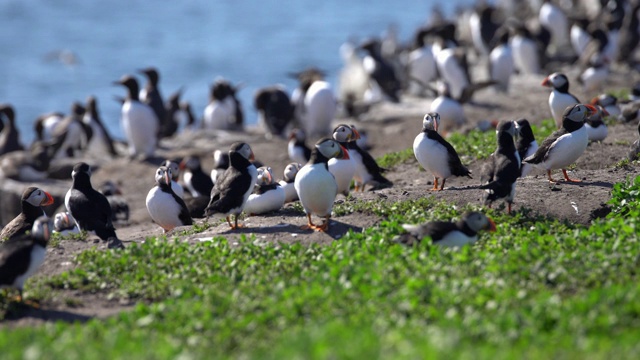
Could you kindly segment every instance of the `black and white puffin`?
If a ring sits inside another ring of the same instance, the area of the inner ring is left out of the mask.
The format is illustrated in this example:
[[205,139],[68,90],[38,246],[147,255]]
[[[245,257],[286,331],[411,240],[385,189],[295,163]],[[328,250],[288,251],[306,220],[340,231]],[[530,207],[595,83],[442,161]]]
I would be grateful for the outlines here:
[[569,22],[566,15],[561,8],[552,3],[551,0],[543,0],[543,3],[539,10],[538,19],[541,25],[551,33],[552,44],[554,45],[557,53],[559,48],[566,47],[569,43]]
[[343,157],[339,159],[333,158],[328,161],[328,169],[334,176],[338,185],[338,192],[346,197],[349,195],[351,183],[355,174],[357,165],[353,159],[349,155],[349,150],[346,149],[349,145],[348,143],[360,134],[354,131],[349,125],[341,124],[335,128],[332,136],[334,140],[338,141],[345,149]]
[[50,141],[55,129],[62,121],[64,117],[64,114],[60,112],[52,112],[38,116],[34,122],[34,130],[37,140],[42,141]]
[[537,152],[538,146],[537,141],[536,141],[531,127],[527,119],[522,118],[514,121],[516,132],[516,148],[520,157],[520,177],[526,177],[534,167],[530,164],[524,163],[521,161]]
[[291,130],[289,137],[287,151],[288,149],[288,155],[290,160],[294,162],[302,164],[306,164],[309,160],[311,153],[311,149],[305,144],[306,136],[305,132],[301,129],[296,128]]
[[395,242],[410,246],[420,242],[427,237],[431,238],[432,244],[447,247],[459,247],[475,243],[478,239],[478,232],[485,230],[492,232],[496,230],[496,226],[492,219],[479,212],[468,212],[463,214],[458,222],[442,221],[434,221],[419,225],[407,224],[401,226],[409,233],[400,235],[394,239]]
[[115,182],[108,180],[100,185],[99,190],[107,199],[110,205],[112,212],[112,222],[117,223],[128,223],[130,214],[130,210],[129,205],[125,198],[122,196],[122,192],[119,186]]
[[511,33],[511,38],[510,42],[512,49],[515,67],[520,73],[527,74],[539,74],[546,61],[545,50],[550,39],[550,33],[541,26],[539,33],[533,33],[522,23],[516,21],[508,23]]
[[54,200],[48,192],[36,187],[28,187],[23,193],[21,197],[21,212],[0,231],[0,241],[12,238],[23,234],[31,229],[36,219],[44,214],[42,207],[53,204]]
[[483,168],[483,172],[481,180],[483,183],[479,189],[484,189],[488,192],[484,203],[490,207],[493,202],[497,200],[502,199],[508,203],[508,213],[510,213],[516,189],[516,182],[520,174],[521,159],[514,143],[514,136],[516,132],[514,123],[510,121],[502,122],[498,127],[497,136],[497,150],[492,154]]
[[[302,227],[304,229],[310,229],[325,232],[329,229],[330,218],[335,198],[338,192],[338,186],[334,177],[328,170],[328,162],[330,158],[341,158],[344,153],[343,147],[336,141],[328,138],[321,138],[315,145],[308,163],[301,168],[296,177],[294,184],[295,188],[308,219],[308,224]],[[315,225],[312,220],[312,215],[322,217],[325,221],[320,225]]]
[[133,76],[125,75],[118,81],[114,82],[115,85],[121,85],[126,87],[128,91],[121,108],[121,125],[127,140],[129,156],[134,157],[140,156],[149,157],[153,155],[157,145],[161,119],[159,119],[153,109],[148,105],[139,101],[139,86],[137,81]]
[[238,131],[242,130],[244,125],[244,116],[241,104],[237,98],[236,94],[240,87],[234,86],[228,81],[224,79],[217,79],[211,87],[210,92],[209,104],[205,107],[204,112],[202,126],[206,129],[233,130]]
[[588,136],[587,131],[584,125],[585,119],[593,113],[597,111],[592,105],[576,104],[566,109],[563,115],[563,121],[562,128],[556,131],[544,140],[536,152],[531,156],[524,159],[522,163],[528,163],[547,171],[548,179],[551,183],[557,182],[551,176],[551,171],[555,169],[562,169],[565,180],[569,182],[580,182],[580,180],[570,179],[565,168],[575,162],[583,153],[586,149],[588,144]]
[[[254,154],[251,148],[247,143],[241,142],[237,142],[231,145],[229,152],[229,156],[230,166],[219,176],[211,193],[210,201],[205,211],[205,216],[211,216],[217,213],[225,214],[227,222],[232,229],[238,229],[238,216],[243,210],[249,196],[253,191],[257,176],[257,169],[251,161],[254,160]],[[234,215],[234,223],[232,224],[230,219],[230,215]]]
[[382,94],[391,101],[396,103],[400,101],[399,97],[401,89],[401,84],[393,68],[383,57],[381,53],[381,45],[379,41],[375,39],[369,39],[359,46],[368,54],[363,59],[363,65],[366,72],[368,73],[370,86],[376,88],[377,92]]
[[181,88],[169,96],[166,102],[165,107],[166,112],[165,119],[163,126],[161,129],[161,137],[171,137],[175,135],[182,127],[181,123],[182,123],[181,116],[182,110],[180,101],[180,97],[183,89]]
[[210,176],[205,173],[202,169],[199,157],[195,156],[188,156],[181,161],[179,168],[182,172],[184,187],[190,193],[192,197],[207,196],[205,195],[210,194],[214,184]]
[[75,221],[69,212],[59,212],[54,215],[53,224],[54,229],[52,233],[58,233],[64,236],[72,235],[81,233],[77,226]]
[[92,136],[91,128],[84,124],[83,119],[86,110],[84,106],[78,102],[74,102],[71,107],[71,111],[69,115],[63,118],[62,122],[56,126],[51,139],[50,153],[53,158],[63,158],[67,157],[71,158],[78,157],[83,153],[86,148],[88,141]]
[[604,93],[591,99],[590,104],[594,106],[598,105],[603,107],[610,116],[616,118],[621,115],[622,112],[620,107],[618,104],[618,98],[608,93]]
[[229,166],[229,156],[228,152],[224,152],[216,148],[213,153],[213,157],[214,161],[213,166],[210,177],[214,184],[217,180],[218,175],[224,172]]
[[552,116],[556,122],[557,128],[561,128],[563,125],[563,115],[566,108],[580,103],[580,101],[573,95],[569,91],[569,81],[565,74],[555,72],[551,74],[544,79],[541,85],[553,88],[549,98],[549,105]]
[[94,231],[101,240],[106,241],[109,248],[124,248],[123,244],[117,237],[112,221],[112,212],[111,207],[106,197],[92,187],[90,179],[91,175],[91,170],[88,164],[82,162],[75,165],[72,172],[72,185],[66,194],[65,199],[65,205],[67,210],[75,220],[80,230],[89,231]]
[[192,225],[193,221],[189,213],[189,211],[183,199],[176,195],[171,186],[172,178],[171,168],[160,166],[156,171],[155,176],[156,186],[149,191],[146,200],[146,207],[153,221],[161,227],[166,233],[179,226]]
[[500,26],[498,12],[495,7],[486,3],[480,3],[474,10],[469,19],[469,23],[473,45],[480,54],[486,57],[490,52],[490,43],[494,38]]
[[150,106],[159,122],[160,129],[163,130],[166,126],[166,120],[167,120],[165,104],[159,88],[159,74],[156,68],[152,67],[149,67],[144,69],[138,70],[138,73],[146,75],[147,81],[146,86],[139,91],[139,98],[141,102]]
[[276,85],[259,89],[254,96],[254,106],[258,113],[258,122],[265,132],[267,138],[274,136],[283,136],[284,131],[293,119],[294,109],[289,96],[283,87]]
[[[414,140],[413,145],[414,154],[421,166],[432,173],[434,177],[434,183],[432,191],[439,191],[444,189],[446,179],[452,176],[467,176],[472,179],[471,173],[462,163],[457,153],[451,144],[446,141],[438,132],[440,118],[438,113],[428,113],[423,117],[422,132],[418,134]],[[440,188],[438,188],[438,178],[443,179]]]
[[293,162],[288,164],[284,169],[283,178],[279,183],[285,192],[285,201],[286,203],[298,200],[298,196],[294,184],[295,178],[297,174],[302,167],[302,165],[298,163]]
[[19,131],[15,123],[15,112],[12,106],[8,104],[0,104],[0,122],[4,125],[0,133],[0,155],[2,155],[10,152],[23,150],[24,148],[20,141],[20,136]]
[[101,119],[98,109],[97,99],[93,96],[89,96],[86,101],[85,113],[82,120],[85,125],[91,129],[91,136],[86,146],[86,152],[89,154],[95,154],[99,156],[108,155],[115,158],[118,154],[114,145],[113,140]]
[[271,167],[264,166],[257,169],[257,175],[256,182],[253,193],[249,195],[244,208],[244,213],[251,215],[259,215],[279,210],[284,205],[286,198],[285,190],[281,187],[279,183],[274,181]]
[[337,100],[330,83],[324,80],[324,72],[316,68],[310,68],[292,75],[298,80],[299,86],[292,92],[291,101],[294,106],[294,119],[298,126],[303,129],[307,136],[312,137],[328,136],[331,132],[331,125],[337,111]]
[[34,220],[33,226],[29,229],[31,232],[4,243],[0,247],[0,288],[13,288],[18,290],[19,294],[18,301],[23,303],[23,290],[25,281],[35,273],[44,262],[46,254],[46,248],[50,238],[52,227],[51,220],[45,216],[40,216]]
[[631,161],[637,160],[640,155],[640,121],[638,124],[638,130],[639,138],[632,144],[628,154],[628,159]]
[[603,141],[607,137],[608,133],[608,128],[604,121],[604,117],[609,115],[607,111],[600,105],[593,106],[598,110],[589,116],[585,120],[585,126],[588,135],[589,141]]
[[180,168],[178,163],[168,159],[162,162],[160,166],[164,166],[170,169],[172,176],[171,187],[175,194],[181,198],[184,198],[184,191],[183,186],[179,184]]

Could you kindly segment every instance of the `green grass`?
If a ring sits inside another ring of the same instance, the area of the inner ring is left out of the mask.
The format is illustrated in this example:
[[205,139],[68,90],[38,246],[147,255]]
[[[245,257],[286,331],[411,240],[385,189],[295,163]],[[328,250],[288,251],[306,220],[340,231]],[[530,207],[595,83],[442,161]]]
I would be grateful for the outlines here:
[[[638,274],[640,262],[638,177],[613,187],[612,214],[588,227],[563,223],[522,210],[509,217],[501,211],[488,211],[498,225],[496,233],[483,233],[477,244],[457,250],[429,246],[428,241],[410,249],[396,244],[391,239],[402,231],[401,223],[454,218],[474,206],[458,208],[426,198],[393,203],[350,201],[335,207],[338,213],[362,212],[382,217],[381,223],[360,233],[351,232],[328,246],[303,246],[299,244],[257,244],[252,237],[242,237],[239,246],[231,246],[222,236],[196,245],[179,241],[151,239],[118,252],[90,250],[77,255],[77,267],[59,275],[28,281],[26,297],[44,300],[69,293],[67,289],[138,303],[133,309],[105,320],[92,320],[85,324],[49,323],[40,327],[0,328],[0,344],[5,358],[39,357],[73,359],[114,358],[423,358],[428,357],[457,358],[636,358],[640,350],[640,284]],[[0,303],[6,308],[8,301],[0,296]]]

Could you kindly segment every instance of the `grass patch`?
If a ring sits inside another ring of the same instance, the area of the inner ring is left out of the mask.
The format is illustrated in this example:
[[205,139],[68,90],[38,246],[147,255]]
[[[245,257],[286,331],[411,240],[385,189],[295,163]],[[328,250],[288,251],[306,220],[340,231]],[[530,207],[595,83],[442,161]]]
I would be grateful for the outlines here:
[[395,166],[411,161],[415,161],[414,153],[412,147],[401,151],[388,153],[377,159],[376,160],[379,166],[385,168],[392,168]]

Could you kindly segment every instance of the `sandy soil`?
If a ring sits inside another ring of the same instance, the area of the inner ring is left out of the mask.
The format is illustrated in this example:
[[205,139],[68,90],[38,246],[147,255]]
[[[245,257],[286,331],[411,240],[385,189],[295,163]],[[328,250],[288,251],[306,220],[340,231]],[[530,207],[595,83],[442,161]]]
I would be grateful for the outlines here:
[[[602,143],[591,144],[578,162],[573,176],[584,180],[579,184],[562,184],[550,186],[541,172],[518,181],[514,209],[527,208],[537,213],[587,225],[596,214],[601,214],[603,205],[610,197],[612,184],[639,173],[637,165],[617,169],[613,165],[626,156],[630,144],[637,138],[637,123],[612,125],[609,137]],[[233,241],[241,236],[254,234],[257,240],[267,242],[328,243],[340,238],[349,230],[360,231],[383,220],[369,213],[356,213],[332,219],[330,232],[322,233],[300,230],[300,226],[306,223],[306,216],[289,206],[272,215],[247,217],[244,221],[246,228],[232,232],[225,223],[197,235],[183,236],[181,240],[193,242],[210,240],[214,236],[222,235]],[[390,169],[388,176],[395,184],[391,188],[355,194],[352,199],[343,201],[382,199],[389,201],[430,197],[455,204],[482,203],[484,191],[477,189],[482,161],[473,160],[468,164],[476,179],[456,178],[448,180],[446,190],[439,192],[429,192],[433,178],[414,160]],[[359,119],[338,119],[336,123],[347,122],[369,131],[374,157],[411,147],[414,138],[420,131],[422,118],[432,99],[405,97],[401,104],[380,104]],[[509,95],[497,94],[489,89],[478,93],[473,104],[464,105],[470,128],[481,119],[498,120],[525,117],[534,124],[551,116],[547,102],[549,89],[540,86],[543,76],[518,76]],[[153,175],[158,163],[133,163],[125,159],[117,159],[101,166],[93,175],[92,182],[96,185],[107,179],[121,182],[124,194],[132,209],[130,225],[118,227],[118,236],[127,244],[144,241],[145,237],[162,235],[161,229],[152,223],[145,207],[145,196],[153,184]],[[279,176],[289,161],[286,152],[286,139],[267,140],[256,130],[247,134],[202,132],[183,136],[163,143],[163,150],[158,152],[159,158],[173,158],[195,153],[203,155],[203,168],[210,169],[212,161],[211,153],[215,148],[226,149],[233,141],[242,140],[251,144],[258,159],[273,168]],[[14,315],[14,320],[4,323],[12,326],[37,323],[44,320],[84,321],[93,317],[105,317],[130,307],[131,303],[107,300],[103,294],[88,294],[69,291],[42,304],[40,309],[26,309]],[[78,252],[95,246],[106,247],[92,236],[86,241],[63,241],[58,247],[49,249],[46,262],[39,274],[54,274],[74,267],[74,257]],[[632,86],[624,71],[619,71],[611,75],[611,91]],[[578,89],[571,89],[583,102],[596,94],[584,94]],[[183,229],[177,228],[169,236],[174,236]]]

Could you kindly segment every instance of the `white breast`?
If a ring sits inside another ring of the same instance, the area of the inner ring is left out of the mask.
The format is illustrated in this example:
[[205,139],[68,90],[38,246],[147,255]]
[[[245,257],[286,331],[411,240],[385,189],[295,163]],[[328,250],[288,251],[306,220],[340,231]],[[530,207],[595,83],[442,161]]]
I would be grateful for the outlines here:
[[561,46],[567,44],[569,33],[568,19],[561,10],[552,4],[548,3],[544,3],[540,9],[539,18],[540,23],[546,27],[552,33],[552,42],[557,46]]
[[566,134],[557,139],[556,141],[552,146],[548,154],[547,160],[541,163],[539,167],[549,170],[565,168],[573,163],[583,154],[587,147],[588,143],[588,136],[586,128],[584,126],[579,129],[568,134]]
[[153,221],[167,231],[173,229],[174,227],[183,225],[179,218],[179,215],[181,211],[181,207],[179,203],[175,201],[172,195],[164,192],[157,186],[150,190],[146,198],[146,205],[149,213]]
[[336,182],[338,186],[338,192],[343,194],[347,196],[349,192],[351,182],[354,176],[356,168],[355,164],[352,158],[346,159],[337,159],[333,158],[329,160],[328,165],[329,171],[334,175]]
[[607,137],[608,133],[608,129],[606,125],[605,124],[601,124],[601,125],[595,128],[591,127],[591,125],[585,123],[585,127],[587,131],[589,141],[601,141],[605,139]]
[[47,141],[51,140],[51,136],[55,131],[57,126],[61,123],[63,119],[61,116],[56,115],[52,115],[50,116],[49,116],[43,120],[43,140]]
[[177,182],[172,180],[171,183],[171,187],[173,191],[178,197],[183,198],[184,198],[184,190],[182,186],[178,183]]
[[362,157],[357,151],[351,151],[350,154],[350,158],[352,159],[355,166],[355,171],[353,177],[354,181],[357,186],[364,186],[372,180],[372,176],[369,172],[364,164]]
[[250,194],[244,208],[244,212],[248,214],[255,214],[257,215],[279,210],[284,205],[286,197],[285,190],[279,186],[276,188],[268,191],[262,194]]
[[590,40],[590,36],[586,31],[575,25],[572,25],[570,32],[570,37],[572,46],[576,54],[579,55],[583,54]]
[[609,74],[609,70],[608,66],[598,67],[599,68],[591,67],[588,68],[579,76],[583,83],[584,91],[589,92],[593,92],[597,91],[601,88],[608,78]]
[[230,95],[221,101],[215,101],[211,103],[205,108],[204,113],[203,121],[205,129],[215,129],[228,130],[233,123],[235,118],[236,104],[234,99]]
[[500,89],[504,91],[508,91],[509,81],[510,77],[514,70],[514,63],[511,49],[509,46],[502,45],[493,49],[490,54],[491,70],[491,79],[497,81]]
[[447,84],[449,85],[451,94],[454,98],[459,98],[464,88],[469,85],[469,80],[463,69],[460,65],[456,57],[453,49],[444,49],[436,54],[436,61],[439,73]]
[[148,156],[153,155],[157,141],[156,135],[158,128],[158,121],[156,116],[152,109],[148,105],[135,101],[126,101],[122,107],[122,126],[128,142],[130,155],[138,155],[142,154]]
[[524,74],[538,74],[540,70],[538,50],[536,43],[530,39],[517,35],[511,41],[515,68]]
[[332,210],[333,204],[338,191],[338,186],[332,174],[326,169],[324,164],[307,164],[297,174],[294,184],[301,203],[304,208],[306,213],[316,215],[322,217],[330,215]]
[[205,196],[205,194],[200,194],[194,187],[192,183],[193,174],[189,171],[187,171],[183,173],[183,179],[185,186],[192,196],[193,197]]
[[563,114],[567,107],[574,105],[577,103],[574,98],[570,95],[566,93],[562,93],[554,89],[549,96],[549,104],[552,116],[554,119],[558,128],[562,127],[562,118]]
[[430,46],[424,46],[424,47],[414,50],[409,55],[408,69],[409,73],[409,80],[411,83],[415,83],[414,79],[418,80],[421,83],[416,86],[419,89],[436,78],[437,72],[436,62]]
[[301,164],[306,164],[309,160],[305,157],[303,148],[295,146],[295,140],[291,140],[288,144],[288,155],[291,161]]
[[22,289],[25,281],[35,273],[44,262],[46,253],[46,249],[39,245],[34,245],[31,254],[29,265],[27,270],[24,274],[17,277],[14,281],[13,286],[17,288]]
[[455,230],[456,231],[452,231],[441,239],[440,241],[434,242],[435,245],[447,247],[460,247],[469,244],[475,243],[478,239],[477,235],[470,237],[459,231]]
[[298,200],[298,196],[296,191],[295,188],[294,183],[287,183],[286,181],[282,180],[279,183],[285,192],[285,202],[287,203]]
[[414,140],[413,144],[414,154],[421,166],[433,174],[437,178],[445,179],[451,176],[451,170],[449,166],[448,157],[449,156],[446,148],[436,141],[428,138],[425,133],[421,132]]
[[329,83],[324,81],[315,81],[307,91],[304,100],[305,111],[304,124],[304,129],[307,134],[312,137],[321,136],[325,136],[331,133],[331,124],[335,116],[337,109],[337,101]]

